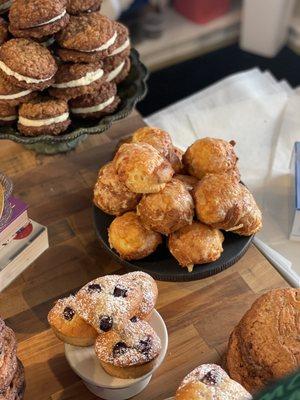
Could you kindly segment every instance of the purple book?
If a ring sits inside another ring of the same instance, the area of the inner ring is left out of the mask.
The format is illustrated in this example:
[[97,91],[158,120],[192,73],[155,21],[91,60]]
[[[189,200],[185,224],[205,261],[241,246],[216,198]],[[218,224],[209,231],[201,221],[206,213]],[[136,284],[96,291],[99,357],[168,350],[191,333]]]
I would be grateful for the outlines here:
[[28,217],[27,212],[28,206],[24,202],[19,199],[15,197],[11,196],[8,201],[9,201],[11,209],[11,216],[7,223],[0,229],[0,245],[11,238],[18,230],[25,226],[28,221]]

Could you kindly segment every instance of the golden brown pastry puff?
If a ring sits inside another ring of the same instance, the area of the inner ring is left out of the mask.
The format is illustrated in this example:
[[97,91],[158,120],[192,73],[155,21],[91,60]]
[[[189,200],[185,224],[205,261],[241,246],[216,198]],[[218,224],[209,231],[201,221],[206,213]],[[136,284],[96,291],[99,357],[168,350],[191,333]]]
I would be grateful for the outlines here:
[[146,126],[141,128],[140,128],[133,133],[132,138],[132,143],[147,143],[151,145],[163,156],[168,159],[170,153],[173,149],[172,141],[170,135],[165,131],[159,128]]
[[249,236],[259,231],[262,227],[262,214],[253,196],[250,192],[244,185],[240,184],[241,193],[243,197],[243,203],[244,207],[243,214],[238,223],[238,226],[230,230],[236,233],[245,236]]
[[106,213],[113,215],[120,215],[135,208],[139,201],[141,196],[130,191],[122,181],[120,180],[112,163],[112,161],[103,166],[100,170],[94,189],[94,204]]
[[97,331],[80,317],[75,310],[75,303],[76,301],[74,296],[69,296],[69,297],[58,300],[48,314],[48,321],[53,331],[58,338],[66,343],[68,343],[77,346],[89,346],[93,345],[98,335]]
[[187,375],[176,392],[175,400],[249,400],[253,397],[237,382],[231,379],[225,371],[220,366],[213,364],[203,364],[196,368],[191,373]]
[[224,240],[223,232],[205,225],[199,222],[193,222],[193,223],[182,228],[173,233],[169,236],[168,245],[170,252],[177,260],[182,267],[187,267],[190,273],[193,269],[194,264],[202,264],[215,261],[220,257],[223,250],[222,244]]
[[162,239],[160,234],[147,229],[141,224],[140,220],[135,212],[128,212],[120,216],[115,218],[111,224],[108,230],[110,247],[115,249],[119,254],[121,258],[129,260],[135,260],[143,258],[154,252],[159,244],[161,243]]
[[207,174],[203,179],[199,181],[195,187],[193,194],[197,216],[200,221],[208,225],[221,229],[227,230],[237,226],[243,214],[243,204],[240,185],[237,178],[232,174],[222,173],[224,174]]
[[175,231],[184,226],[192,223],[194,212],[194,203],[191,195],[182,182],[173,178],[159,193],[156,193],[144,195],[137,207],[137,215],[139,216],[142,223],[148,229],[167,235]]
[[120,179],[127,187],[130,191],[137,193],[152,193],[159,192],[172,177],[174,172],[169,162],[152,146],[147,143],[131,143],[127,144],[123,144],[119,149],[113,161],[115,167]]
[[222,173],[236,168],[236,164],[238,159],[233,148],[236,142],[232,141],[228,142],[225,140],[205,137],[196,141],[188,148],[183,157],[183,162],[187,169],[190,175],[192,175],[200,179],[207,173]]
[[177,174],[173,177],[178,180],[179,180],[185,184],[186,188],[188,191],[192,191],[198,182],[199,180],[193,176],[182,174]]

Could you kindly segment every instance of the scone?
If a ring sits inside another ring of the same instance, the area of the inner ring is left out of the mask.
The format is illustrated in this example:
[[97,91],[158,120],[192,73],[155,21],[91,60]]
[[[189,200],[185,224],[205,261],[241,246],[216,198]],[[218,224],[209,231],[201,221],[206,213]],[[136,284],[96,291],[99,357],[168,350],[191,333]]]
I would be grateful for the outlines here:
[[16,338],[14,332],[10,328],[5,325],[4,321],[0,317],[0,387],[3,391],[7,389],[11,383],[17,370],[18,363],[16,354],[17,346]]
[[110,247],[115,249],[117,251],[121,258],[128,260],[136,260],[144,258],[153,253],[162,241],[161,235],[157,232],[146,229],[142,224],[136,213],[131,211],[115,218],[108,229],[108,234]]
[[117,275],[108,275],[96,279],[90,282],[80,289],[76,295],[75,309],[79,316],[96,329],[99,334],[113,330],[119,329],[124,320],[128,320],[137,314],[142,300],[142,295],[140,287],[130,282],[129,280]]
[[71,295],[69,297],[58,300],[48,314],[48,321],[53,331],[58,338],[64,342],[77,346],[81,346],[84,347],[93,345],[98,334],[96,330],[82,319],[75,311],[75,297]]
[[139,216],[142,223],[146,228],[163,234],[168,235],[183,227],[192,224],[194,212],[194,205],[192,197],[185,185],[180,180],[173,179],[167,183],[163,189],[158,193],[147,194],[143,196],[137,207],[137,215]]
[[183,157],[183,161],[190,175],[194,176],[199,179],[200,179],[208,173],[214,173],[212,174],[227,172],[236,168],[236,164],[238,159],[234,150],[235,141],[228,142],[224,140],[206,137],[207,138],[200,139],[196,141],[188,148]]
[[223,369],[217,365],[213,364],[203,364],[186,376],[178,389],[176,393],[175,400],[249,400],[253,397],[238,383],[231,379]]
[[271,381],[276,380],[300,368],[300,326],[299,322],[300,314],[300,289],[285,288],[287,289],[275,289],[263,295],[253,303],[251,307],[245,314],[238,325],[234,330],[230,338],[227,354],[227,368],[230,376],[241,383],[245,388],[251,392],[259,391]]
[[132,378],[133,379],[143,376],[153,369],[156,360],[161,350],[161,343],[158,336],[149,324],[146,321],[138,320],[133,321],[127,321],[122,328],[117,331],[111,331],[99,336],[96,341],[95,346],[95,352],[102,366],[107,373],[115,377],[126,379]]
[[127,187],[120,179],[116,171],[112,162],[110,162],[102,167],[99,172],[97,180],[94,189],[93,201],[96,206],[106,213],[117,216],[129,211],[134,210],[140,200],[141,195],[131,192]]
[[136,193],[154,193],[158,192],[165,187],[165,184],[170,181],[174,173],[170,163],[152,146],[146,143],[125,143],[120,147],[115,156],[113,162],[120,179],[126,185],[128,189]]
[[181,267],[186,267],[191,272],[195,264],[203,264],[215,261],[220,257],[223,251],[222,242],[223,244],[224,238],[222,232],[217,229],[209,227],[199,222],[194,222],[190,225],[188,225],[178,230],[170,235],[168,241],[168,247],[171,253],[177,260]]

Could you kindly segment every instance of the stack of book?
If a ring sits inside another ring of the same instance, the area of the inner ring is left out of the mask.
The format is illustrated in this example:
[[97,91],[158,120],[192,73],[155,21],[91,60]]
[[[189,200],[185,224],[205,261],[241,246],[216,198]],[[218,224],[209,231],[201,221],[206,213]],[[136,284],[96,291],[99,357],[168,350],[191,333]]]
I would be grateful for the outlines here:
[[[49,247],[48,241],[47,228],[29,219],[28,214],[28,207],[23,201],[11,195],[7,200],[8,204],[3,204],[2,211],[4,207],[10,207],[11,211],[9,220],[4,225],[0,227],[0,292],[5,288],[19,275],[42,253]],[[0,219],[2,213],[0,209]]]

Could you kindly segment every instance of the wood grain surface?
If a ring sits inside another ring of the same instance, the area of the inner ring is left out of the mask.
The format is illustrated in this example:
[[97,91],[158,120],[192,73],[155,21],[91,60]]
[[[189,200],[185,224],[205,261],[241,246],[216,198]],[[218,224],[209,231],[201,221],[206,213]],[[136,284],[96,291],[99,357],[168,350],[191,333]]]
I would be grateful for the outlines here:
[[[99,167],[97,156],[102,145],[127,135],[142,125],[142,120],[136,112],[129,117],[118,123],[106,134],[92,136],[71,153],[52,156],[42,156],[26,150],[20,145],[7,141],[0,141],[0,169],[13,178],[15,186],[15,193],[30,205],[30,217],[49,227],[50,248],[0,295],[0,314],[15,331],[19,342],[18,353],[25,366],[27,385],[25,400],[51,399],[56,400],[88,400],[96,398],[85,387],[78,376],[73,373],[64,356],[63,345],[52,333],[47,323],[47,313],[56,299],[72,292],[90,280],[103,274],[124,272],[121,266],[111,260],[98,243],[93,227],[91,209],[91,192]],[[159,290],[158,308],[168,327],[170,344],[165,361],[155,374],[149,386],[134,400],[162,400],[173,395],[182,378],[192,369],[202,363],[211,362],[221,363],[230,332],[251,304],[260,294],[272,288],[288,286],[285,281],[255,247],[251,246],[247,253],[237,264],[225,271],[205,280],[183,283],[158,282]]]

